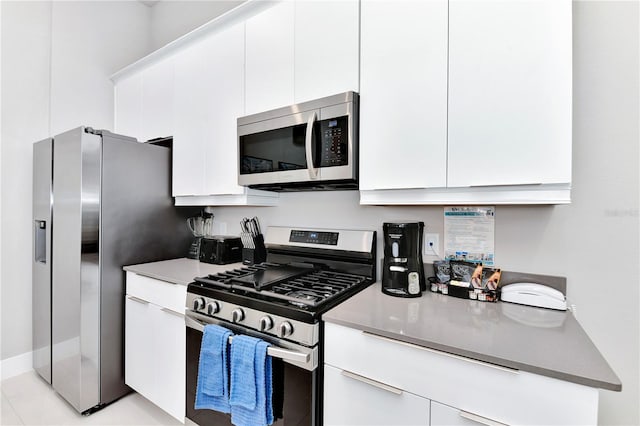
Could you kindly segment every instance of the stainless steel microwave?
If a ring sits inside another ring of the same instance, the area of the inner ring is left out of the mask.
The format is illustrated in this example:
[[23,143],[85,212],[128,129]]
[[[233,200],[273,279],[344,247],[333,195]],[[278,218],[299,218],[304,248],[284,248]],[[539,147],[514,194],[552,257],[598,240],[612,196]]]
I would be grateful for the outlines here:
[[268,190],[277,191],[344,189],[357,189],[358,185],[358,134],[359,94],[354,92],[346,92],[340,94],[248,116],[237,119],[238,131],[239,185]]

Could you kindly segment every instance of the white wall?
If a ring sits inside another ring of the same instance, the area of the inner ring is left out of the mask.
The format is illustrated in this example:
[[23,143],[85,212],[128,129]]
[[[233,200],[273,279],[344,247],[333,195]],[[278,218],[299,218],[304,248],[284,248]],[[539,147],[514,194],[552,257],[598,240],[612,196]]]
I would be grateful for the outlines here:
[[236,1],[225,0],[207,1],[161,1],[155,4],[151,9],[151,39],[150,39],[152,50],[157,49],[198,27],[217,16],[222,14],[244,2],[244,0]]
[[2,249],[0,285],[1,319],[1,359],[5,359],[31,350],[31,219],[32,143],[49,135],[49,70],[50,62],[51,2],[1,2],[0,7],[2,11],[1,32],[2,79],[1,83],[2,107],[2,129],[0,145],[2,166],[0,178],[0,192],[2,200],[2,218],[0,232]]
[[149,32],[150,9],[138,2],[128,1],[58,1],[53,3],[52,16],[51,61],[51,126],[50,133],[54,135],[82,124],[98,128],[113,129],[114,116],[113,85],[109,78],[114,72],[135,61],[150,51]]
[[0,359],[4,360],[31,352],[31,208],[32,186],[32,143],[64,130],[82,125],[111,129],[113,125],[113,89],[108,77],[122,67],[149,53],[149,9],[138,2],[25,2],[1,1],[2,15],[1,28],[2,46],[2,93],[1,173],[0,177],[2,208],[0,229],[2,250],[0,283],[2,344]]

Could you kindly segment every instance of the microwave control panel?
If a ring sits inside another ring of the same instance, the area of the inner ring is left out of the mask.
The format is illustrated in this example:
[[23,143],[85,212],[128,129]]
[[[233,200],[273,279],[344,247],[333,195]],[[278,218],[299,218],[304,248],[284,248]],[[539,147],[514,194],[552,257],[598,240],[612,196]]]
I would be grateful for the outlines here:
[[326,167],[348,165],[348,120],[346,116],[334,118],[320,121],[320,136],[321,140],[320,167]]

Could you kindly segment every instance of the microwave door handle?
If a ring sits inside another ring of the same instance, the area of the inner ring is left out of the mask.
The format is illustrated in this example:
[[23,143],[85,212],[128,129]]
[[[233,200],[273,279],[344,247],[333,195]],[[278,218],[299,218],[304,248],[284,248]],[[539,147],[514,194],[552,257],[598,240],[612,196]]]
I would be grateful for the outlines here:
[[308,171],[311,179],[316,179],[318,174],[318,170],[314,167],[313,162],[312,142],[313,134],[313,126],[316,120],[317,116],[315,110],[311,115],[307,123],[306,131],[305,146],[307,166]]

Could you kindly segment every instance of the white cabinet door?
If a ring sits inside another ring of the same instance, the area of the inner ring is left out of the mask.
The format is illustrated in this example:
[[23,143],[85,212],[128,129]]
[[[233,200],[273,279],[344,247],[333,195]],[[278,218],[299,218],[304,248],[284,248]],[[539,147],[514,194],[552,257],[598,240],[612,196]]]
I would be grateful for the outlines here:
[[331,0],[327,1],[311,0],[295,1],[295,35],[294,72],[295,86],[294,95],[295,103],[311,100],[347,91],[359,91],[359,24],[359,0]]
[[451,0],[449,6],[449,134],[448,183],[450,187],[563,183],[570,182],[571,173],[572,16],[570,0],[501,1]]
[[246,75],[245,79],[246,101],[246,115],[252,114],[294,104],[293,92],[294,88],[294,2],[287,1],[278,4],[246,21]]
[[208,93],[203,87],[203,83],[206,79],[203,70],[202,43],[197,43],[178,53],[175,60],[174,91],[175,115],[174,124],[173,159],[172,192],[173,196],[188,195],[206,195],[204,188],[205,164],[208,122],[207,108],[213,93]]
[[153,328],[153,310],[150,302],[127,295],[125,305],[126,312],[125,327],[125,383],[138,392],[144,395],[153,394],[156,387],[154,362],[156,355],[153,346],[154,337],[152,332]]
[[[185,409],[185,367],[186,333],[183,313],[187,287],[177,284],[173,284],[127,272],[127,284],[125,334],[125,383],[178,420],[184,423]],[[162,303],[162,307],[152,302]]]
[[173,58],[166,58],[137,73],[132,74],[117,81],[115,85],[115,133],[136,137],[139,141],[146,141],[153,138],[171,136],[173,135]]
[[360,186],[362,190],[382,189],[446,187],[447,131],[447,0],[422,2],[390,1],[363,1],[361,8]]
[[470,426],[491,425],[498,426],[502,424],[493,420],[470,413],[433,401],[431,401],[430,426]]
[[324,369],[324,425],[429,425],[429,400],[372,380],[325,364]]
[[166,308],[154,307],[159,310],[154,324],[155,336],[155,354],[157,365],[157,389],[156,404],[180,421],[184,421],[185,413],[185,365],[186,335],[184,315]]
[[119,134],[135,137],[142,141],[141,122],[142,124],[142,73],[135,73],[117,81],[115,85],[114,96],[115,109],[114,114],[114,131]]
[[168,57],[152,65],[143,71],[142,88],[142,108],[141,135],[144,141],[154,138],[172,136],[174,131],[173,126],[173,100],[174,68],[173,57]]
[[206,100],[206,126],[204,146],[204,155],[205,159],[204,176],[205,181],[204,190],[206,194],[244,194],[245,188],[237,184],[238,177],[237,118],[244,115],[244,24],[240,24],[219,33],[214,34],[204,41],[202,48],[203,68],[202,90],[209,94]]
[[175,129],[173,155],[173,196],[233,194],[244,194],[244,188],[237,185],[238,162],[237,157],[237,118],[244,114],[244,25],[239,25],[211,35],[176,55],[174,92],[175,108]]

